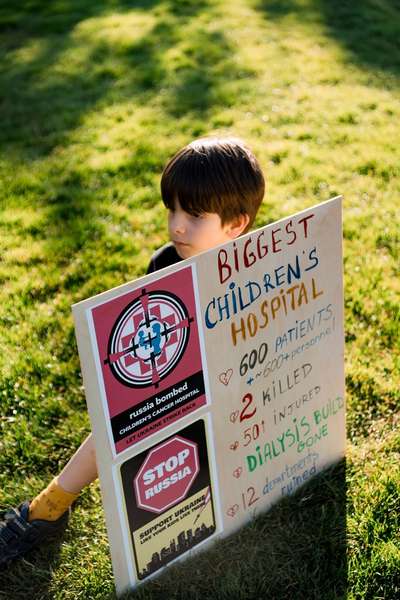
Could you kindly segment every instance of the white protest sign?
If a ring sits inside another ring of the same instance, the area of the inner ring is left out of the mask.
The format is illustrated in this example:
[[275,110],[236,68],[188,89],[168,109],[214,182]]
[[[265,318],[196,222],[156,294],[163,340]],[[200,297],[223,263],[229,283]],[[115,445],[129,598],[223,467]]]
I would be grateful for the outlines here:
[[309,478],[344,455],[345,447],[341,198],[339,197],[252,232],[234,241],[77,304],[73,308],[87,401],[91,419],[117,589],[119,593],[158,573],[166,565],[243,526],[257,512],[264,511],[283,496],[292,493]]

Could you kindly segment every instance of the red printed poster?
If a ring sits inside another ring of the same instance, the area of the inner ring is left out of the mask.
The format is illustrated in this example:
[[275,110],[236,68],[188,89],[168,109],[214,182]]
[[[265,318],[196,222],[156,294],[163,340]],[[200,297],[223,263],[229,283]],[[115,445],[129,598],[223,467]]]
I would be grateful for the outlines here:
[[116,453],[158,431],[206,403],[204,380],[197,322],[192,267],[189,266],[165,277],[99,305],[91,309],[98,355],[104,387],[105,397]]

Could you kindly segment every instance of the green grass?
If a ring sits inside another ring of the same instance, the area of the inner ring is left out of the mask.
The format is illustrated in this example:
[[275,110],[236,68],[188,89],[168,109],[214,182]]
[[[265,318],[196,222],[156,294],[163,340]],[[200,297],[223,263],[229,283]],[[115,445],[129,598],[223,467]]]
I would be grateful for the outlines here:
[[[4,508],[38,492],[66,461],[89,430],[70,307],[72,303],[143,274],[152,251],[167,239],[165,216],[159,197],[159,178],[164,163],[180,146],[205,133],[234,133],[246,139],[259,158],[267,178],[267,194],[256,223],[262,225],[340,193],[344,195],[346,354],[349,449],[347,463],[322,476],[232,538],[218,543],[214,549],[170,570],[132,596],[139,598],[337,599],[395,599],[400,593],[399,487],[399,354],[400,231],[399,227],[400,7],[396,0],[230,0],[151,0],[65,1],[21,0],[0,6],[1,93],[0,162],[0,505]],[[93,486],[81,496],[62,544],[45,548],[0,574],[0,598],[92,599],[113,597],[113,581],[98,486]]]

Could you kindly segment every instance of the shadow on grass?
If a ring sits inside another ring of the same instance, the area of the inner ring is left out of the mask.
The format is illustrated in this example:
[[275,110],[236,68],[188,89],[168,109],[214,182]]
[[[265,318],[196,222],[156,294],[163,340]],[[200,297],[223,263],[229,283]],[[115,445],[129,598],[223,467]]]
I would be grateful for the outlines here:
[[[186,23],[209,6],[207,0],[200,2],[189,0],[177,4],[173,2],[163,4],[164,12],[150,31],[122,48],[102,36],[82,40],[74,34],[75,27],[84,20],[98,16],[150,11],[159,4],[156,0],[93,2],[81,3],[77,1],[48,3],[37,0],[33,2],[24,2],[17,8],[9,7],[0,13],[0,42],[7,55],[5,66],[0,75],[0,85],[2,89],[2,128],[0,134],[0,145],[12,145],[15,154],[33,160],[49,154],[56,146],[68,145],[70,140],[68,134],[80,124],[83,115],[101,102],[109,103],[129,101],[140,106],[158,97],[162,88],[168,87],[167,110],[179,116],[191,110],[200,110],[201,115],[211,104],[210,87],[218,84],[218,77],[211,79],[207,74],[207,67],[230,56],[233,50],[224,40],[222,35],[208,35],[199,28],[192,41],[195,45],[189,70],[179,65],[169,82],[164,57],[166,51],[174,46]],[[232,61],[219,79],[236,77]],[[198,68],[199,72],[194,76],[193,71]]]
[[[107,12],[112,8],[117,9],[121,3],[111,1],[100,3],[93,0],[82,2],[78,0],[47,2],[43,0],[23,0],[16,5],[10,4],[2,9],[0,16],[1,47],[7,54],[7,63],[0,76],[0,84],[2,91],[2,126],[0,134],[0,144],[18,144],[19,153],[25,157],[35,159],[50,152],[57,145],[67,142],[67,132],[78,125],[80,117],[106,93],[113,81],[112,73],[97,66],[104,51],[100,45],[90,49],[86,59],[75,69],[54,69],[59,58],[76,44],[71,36],[74,29],[80,22]],[[151,9],[157,1],[121,2],[126,7]],[[24,50],[22,59],[12,53],[17,50]]]
[[28,554],[25,558],[15,561],[6,567],[3,567],[0,571],[0,597],[9,600],[25,600],[29,598],[33,600],[38,599],[50,598],[49,589],[54,570],[56,569],[59,562],[59,555],[61,546],[63,539],[63,533],[59,538],[51,542],[46,541],[42,546]]
[[261,0],[256,4],[265,14],[268,19],[279,20],[290,14],[300,21],[310,21],[321,20],[327,32],[347,50],[353,62],[365,68],[388,72],[396,76],[400,76],[400,7],[397,0],[387,0],[383,2],[377,2],[373,0],[338,0],[334,2],[330,0],[307,0],[303,3],[296,0]]
[[274,600],[337,600],[346,598],[347,576],[346,547],[346,499],[345,462],[344,460],[314,478],[293,495],[282,500],[267,513],[260,516],[237,534],[219,542],[209,551],[201,553],[177,566],[169,567],[163,575],[133,592],[126,594],[123,599],[147,600],[182,599],[192,600],[207,597],[220,600],[236,599],[247,600],[266,598]]
[[[138,9],[143,10],[150,10],[160,3],[160,0],[104,0],[100,3],[93,0],[65,0],[53,0],[49,2],[42,0],[18,0],[18,3],[9,3],[2,6],[0,17],[0,34],[15,33],[16,37],[8,39],[8,45],[17,45],[21,39],[25,40],[31,37],[59,34],[65,34],[72,30],[80,21],[97,15],[101,13],[109,13],[114,11]],[[191,5],[190,0],[186,4]]]

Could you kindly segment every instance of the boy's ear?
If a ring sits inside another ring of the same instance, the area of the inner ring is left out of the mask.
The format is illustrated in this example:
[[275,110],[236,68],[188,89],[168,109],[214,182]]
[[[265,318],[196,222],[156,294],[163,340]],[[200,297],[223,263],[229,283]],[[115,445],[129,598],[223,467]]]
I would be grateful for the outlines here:
[[240,236],[249,224],[250,218],[248,214],[241,214],[226,225],[227,229],[227,234],[233,239],[234,239]]

